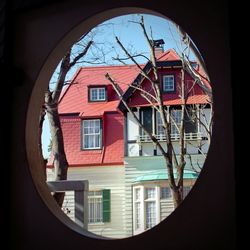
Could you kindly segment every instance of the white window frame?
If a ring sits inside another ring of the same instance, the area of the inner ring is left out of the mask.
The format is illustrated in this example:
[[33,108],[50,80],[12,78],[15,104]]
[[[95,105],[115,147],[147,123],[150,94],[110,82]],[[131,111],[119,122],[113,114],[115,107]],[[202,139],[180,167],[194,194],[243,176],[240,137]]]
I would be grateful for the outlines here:
[[[163,92],[174,92],[175,90],[175,76],[173,75],[163,75]],[[168,80],[171,79],[172,87],[171,85],[171,89],[169,83],[164,82],[167,80]]]
[[160,136],[164,136],[165,134],[162,121],[159,111],[156,110],[156,135]]
[[[90,87],[89,94],[90,92],[90,96],[89,98],[91,102],[100,101],[106,101],[106,88],[104,87]],[[96,91],[96,98],[93,98],[93,92]],[[103,90],[104,92],[104,97],[101,96],[101,91]]]
[[[103,224],[103,210],[102,206],[103,204],[103,200],[102,191],[101,190],[98,190],[94,191],[89,191],[88,198],[88,223],[91,224]],[[94,204],[93,207],[91,207],[91,204]],[[91,212],[93,216],[89,216],[91,215]],[[94,208],[92,209],[90,208]],[[94,218],[91,218],[92,217]]]
[[[82,147],[84,150],[101,149],[102,145],[102,132],[101,123],[101,119],[87,119],[82,121]],[[99,123],[99,131],[97,132],[95,132],[95,126],[93,132],[89,132],[85,133],[85,129],[88,128],[90,130],[94,128],[89,127],[85,127],[85,123],[90,122],[92,121],[95,124],[97,120]],[[86,136],[94,136],[93,142],[94,146],[90,147],[91,146],[86,147],[85,142]],[[96,145],[96,136],[99,136],[99,145]]]
[[[171,114],[170,114],[172,118],[171,121],[171,135],[174,136],[178,135],[178,137],[180,133],[179,130],[181,122],[181,110],[179,109],[173,109],[175,110],[171,110]],[[177,116],[173,115],[173,112],[177,114]],[[175,121],[174,123],[172,120],[172,119]]]
[[[146,204],[149,202],[155,202],[155,213],[156,211],[155,218],[155,224],[154,226],[158,224],[160,221],[160,188],[158,185],[154,184],[144,184],[142,185],[137,185],[133,186],[133,223],[134,235],[136,235],[150,229],[151,228],[147,228],[146,221]],[[146,198],[146,189],[149,188],[154,188],[155,190],[155,197],[153,198]],[[139,190],[140,194],[140,198],[136,200],[136,190]],[[136,208],[136,204],[140,204],[140,208],[139,213],[137,213]]]

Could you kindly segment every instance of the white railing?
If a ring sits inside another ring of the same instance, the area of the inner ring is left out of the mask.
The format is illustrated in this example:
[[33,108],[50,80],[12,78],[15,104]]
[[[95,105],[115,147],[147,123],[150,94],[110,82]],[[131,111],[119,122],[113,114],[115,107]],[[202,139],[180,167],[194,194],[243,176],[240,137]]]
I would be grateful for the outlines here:
[[[187,140],[201,140],[202,138],[201,133],[184,133],[184,139]],[[137,142],[150,142],[152,141],[148,135],[141,135],[137,137]],[[166,141],[166,136],[164,135],[153,135],[155,136],[157,140],[162,141]],[[174,141],[176,141],[180,139],[180,135],[178,134],[171,134],[171,139]]]

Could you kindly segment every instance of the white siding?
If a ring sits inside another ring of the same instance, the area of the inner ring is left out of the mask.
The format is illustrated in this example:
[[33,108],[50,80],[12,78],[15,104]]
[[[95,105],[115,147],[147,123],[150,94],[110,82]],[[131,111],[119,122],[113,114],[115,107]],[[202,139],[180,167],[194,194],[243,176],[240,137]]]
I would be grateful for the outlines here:
[[[112,238],[125,238],[125,223],[124,219],[125,215],[125,201],[124,196],[125,192],[124,185],[124,166],[95,166],[91,167],[79,167],[69,168],[68,173],[68,180],[89,180],[89,190],[94,190],[111,189],[111,222],[107,223],[89,224],[88,226],[88,230],[96,234]],[[64,204],[63,209],[66,211],[66,207],[70,211],[67,215],[72,219],[74,218],[74,203],[73,192],[67,192],[65,197]],[[49,169],[48,174],[48,180],[53,180],[53,171]]]
[[137,143],[129,143],[128,146],[128,156],[132,157],[135,156],[139,156],[139,144]]
[[[128,140],[136,140],[138,135],[139,135],[139,127],[134,119],[130,113],[127,113],[127,130]],[[137,112],[134,112],[137,117],[139,117],[139,111],[135,111]]]

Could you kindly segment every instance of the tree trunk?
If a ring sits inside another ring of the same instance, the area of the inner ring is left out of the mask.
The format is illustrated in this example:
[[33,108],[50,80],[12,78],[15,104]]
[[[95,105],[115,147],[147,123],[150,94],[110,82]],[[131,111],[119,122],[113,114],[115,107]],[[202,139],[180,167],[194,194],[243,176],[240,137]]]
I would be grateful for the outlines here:
[[[50,128],[52,140],[52,152],[53,158],[54,156],[53,162],[55,173],[55,180],[67,180],[68,163],[65,152],[64,148],[63,137],[58,111],[57,104],[46,103],[47,112]],[[63,202],[65,194],[64,192],[59,192],[61,193],[54,193],[53,197],[54,197],[60,207],[62,207]]]
[[47,160],[43,158],[42,147],[42,131],[44,120],[45,114],[46,114],[44,106],[43,106],[40,111],[39,124],[39,145],[40,155],[43,160],[42,164],[43,166],[44,179],[46,182],[46,170]]
[[182,186],[181,188],[171,189],[172,193],[173,200],[174,204],[174,208],[177,208],[181,203],[183,199],[182,190]]

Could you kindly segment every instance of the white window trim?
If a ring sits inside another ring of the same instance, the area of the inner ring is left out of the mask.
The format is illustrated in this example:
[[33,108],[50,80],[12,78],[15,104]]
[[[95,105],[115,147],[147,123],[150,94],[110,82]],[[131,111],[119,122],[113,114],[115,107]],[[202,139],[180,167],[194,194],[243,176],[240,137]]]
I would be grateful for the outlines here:
[[[175,76],[173,75],[163,75],[163,92],[171,92],[175,91]],[[172,78],[173,80],[173,85],[171,89],[165,89],[165,79],[168,78]]]
[[[106,101],[106,88],[104,87],[90,87],[90,100],[91,102],[100,101]],[[95,99],[93,99],[93,90],[97,90],[97,98]],[[100,98],[100,94],[99,96],[100,90],[104,90],[104,98]]]
[[[150,229],[151,228],[146,228],[146,203],[150,201],[155,201],[156,205],[156,220],[155,225],[157,225],[160,221],[160,186],[159,186],[155,184],[146,184],[142,185],[137,185],[133,186],[133,225],[134,235],[140,234],[141,233],[145,231]],[[140,201],[137,201],[141,203],[140,210],[140,226],[138,229],[136,226],[136,211],[135,202],[136,204],[135,195],[135,190],[138,189],[139,189],[141,194],[140,195]],[[155,188],[155,198],[153,199],[146,199],[145,194],[145,189],[148,188]]]
[[[101,123],[101,119],[85,119],[87,120],[83,120],[82,123],[82,149],[85,150],[101,149],[102,145],[102,134]],[[99,121],[99,134],[85,134],[84,131],[84,122],[86,122],[87,121]],[[85,147],[85,135],[99,135],[99,145],[101,146],[97,147]]]
[[[91,225],[102,225],[104,224],[103,219],[103,213],[102,208],[103,198],[101,194],[99,195],[95,194],[95,192],[99,192],[102,190],[90,190],[90,192],[94,192],[94,195],[92,195],[88,194],[88,204],[90,204],[89,201],[92,197],[92,199],[97,198],[101,198],[101,208],[100,213],[101,217],[101,221],[95,222],[90,222],[88,221],[88,224]],[[90,213],[90,209],[88,208],[89,213]],[[90,217],[88,214],[88,216],[88,220]]]

